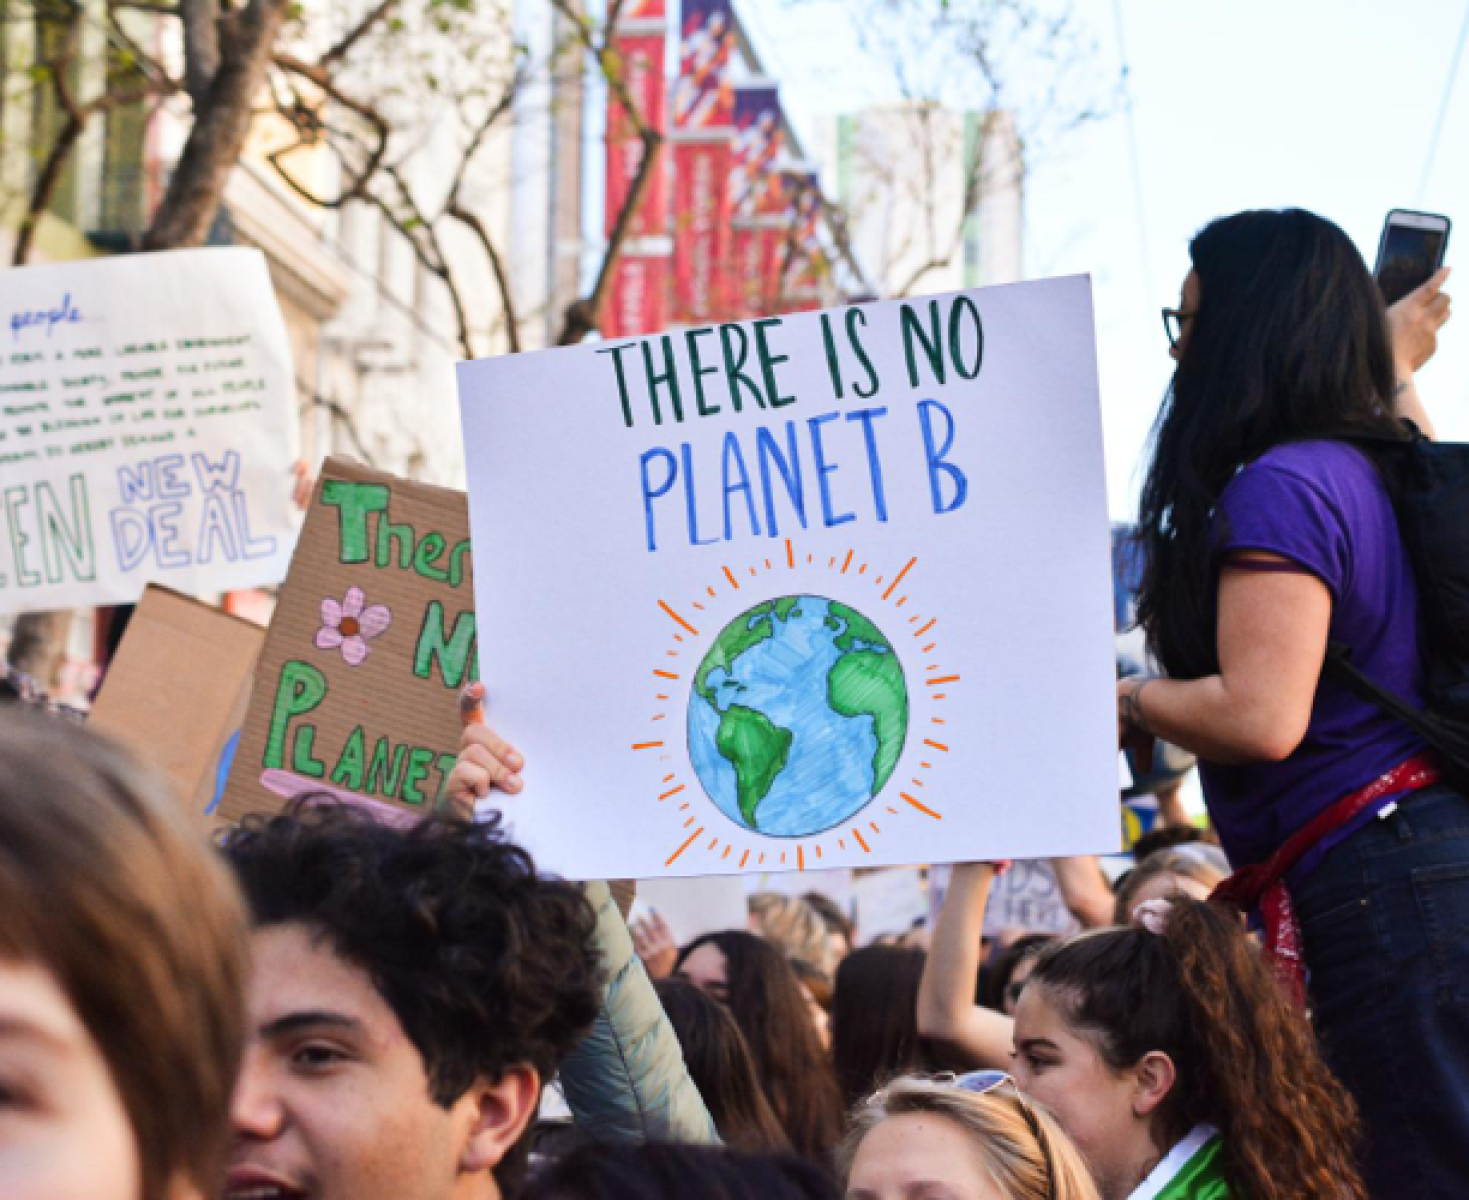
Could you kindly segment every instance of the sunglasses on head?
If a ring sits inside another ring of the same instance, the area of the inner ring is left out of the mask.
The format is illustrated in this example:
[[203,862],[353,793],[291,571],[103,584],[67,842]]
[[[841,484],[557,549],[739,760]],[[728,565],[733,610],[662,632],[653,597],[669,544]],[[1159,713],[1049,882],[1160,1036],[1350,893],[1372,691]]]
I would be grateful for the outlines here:
[[935,1082],[977,1095],[986,1095],[1006,1087],[1015,1097],[1026,1122],[1041,1151],[1046,1181],[1047,1196],[1055,1197],[1055,1176],[1049,1141],[1029,1101],[1019,1089],[1013,1077],[1008,1072],[992,1069],[984,1069],[956,1075],[949,1073],[933,1077]]

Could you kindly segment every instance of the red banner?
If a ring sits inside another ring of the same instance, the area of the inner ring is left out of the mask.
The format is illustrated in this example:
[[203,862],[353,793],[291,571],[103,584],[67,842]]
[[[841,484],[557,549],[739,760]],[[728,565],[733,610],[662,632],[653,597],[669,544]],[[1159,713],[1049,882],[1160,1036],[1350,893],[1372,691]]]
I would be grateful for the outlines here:
[[760,308],[762,286],[759,232],[750,221],[736,221],[732,227],[730,259],[731,279],[726,314],[729,320],[744,320],[764,315]]
[[683,0],[679,49],[679,75],[671,90],[670,117],[674,132],[674,204],[673,321],[680,323],[708,323],[724,318],[729,294],[725,279],[728,270],[734,94],[730,74],[735,32],[731,0]]
[[788,247],[788,237],[784,228],[771,218],[761,219],[758,233],[760,273],[759,316],[775,314],[779,303],[781,279]]
[[[664,72],[665,35],[661,28],[617,35],[615,45],[628,92],[646,126],[661,133],[666,131]],[[612,92],[609,100],[606,139],[605,231],[609,238],[621,213],[644,158],[644,144],[638,134],[637,126]],[[666,155],[661,155],[653,167],[647,188],[628,235],[635,238],[666,233],[668,209]]]
[[673,318],[677,323],[702,324],[722,319],[727,309],[725,279],[729,249],[730,215],[729,173],[731,154],[729,138],[721,136],[705,139],[680,141],[675,144],[674,247],[674,291]]
[[[625,337],[653,332],[667,323],[669,273],[669,205],[668,172],[669,153],[665,148],[651,168],[645,191],[632,217],[599,318],[604,337]],[[660,133],[667,133],[667,93],[664,67],[667,29],[665,0],[624,0],[612,38],[627,96],[644,125]],[[604,217],[605,235],[610,239],[628,201],[644,159],[645,148],[636,123],[619,100],[618,91],[609,89],[607,117]]]
[[667,254],[624,254],[618,262],[605,304],[601,329],[604,337],[610,339],[646,334],[661,329],[668,324],[667,306],[669,259]]
[[734,116],[734,98],[730,69],[735,37],[731,0],[683,0],[679,75],[672,89],[672,125],[678,131],[725,129],[732,125]]
[[779,265],[777,230],[782,200],[778,164],[785,140],[777,88],[769,83],[755,82],[736,86],[734,104],[734,132],[730,187],[733,224],[729,299],[731,320],[763,316],[772,311],[776,300]]
[[781,109],[776,86],[761,83],[740,85],[736,88],[733,113],[734,131],[732,174],[732,213],[737,221],[778,212],[780,207],[779,178],[777,168],[784,144]]

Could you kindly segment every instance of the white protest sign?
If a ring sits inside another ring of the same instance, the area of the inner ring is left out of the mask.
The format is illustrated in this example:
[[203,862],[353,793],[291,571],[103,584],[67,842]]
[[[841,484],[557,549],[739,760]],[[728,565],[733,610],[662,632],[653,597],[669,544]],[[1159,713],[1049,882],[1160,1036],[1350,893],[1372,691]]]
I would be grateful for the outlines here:
[[729,930],[746,930],[749,924],[746,897],[740,879],[733,877],[710,876],[701,878],[662,878],[640,881],[630,920],[656,911],[665,921],[675,942],[682,947],[707,933]]
[[1045,860],[1014,862],[1009,870],[994,882],[986,910],[984,928],[985,936],[997,936],[1007,931],[1069,935],[1080,930],[1080,924],[1067,907],[1053,865]]
[[0,354],[0,613],[134,602],[151,581],[194,595],[279,582],[289,561],[294,539],[290,470],[296,458],[295,388],[288,343],[262,254],[252,249],[225,248],[154,253],[0,272],[3,350]]
[[929,914],[928,894],[917,867],[902,867],[863,873],[854,877],[853,888],[858,944],[867,945],[881,937],[905,934],[926,920]]
[[506,810],[510,830],[547,867],[576,879],[787,870],[1091,853],[1119,844],[1109,539],[1089,280],[1078,277],[754,321],[461,364],[459,381],[466,439],[472,537],[485,571],[475,577],[480,658],[498,728],[527,754],[526,797]]

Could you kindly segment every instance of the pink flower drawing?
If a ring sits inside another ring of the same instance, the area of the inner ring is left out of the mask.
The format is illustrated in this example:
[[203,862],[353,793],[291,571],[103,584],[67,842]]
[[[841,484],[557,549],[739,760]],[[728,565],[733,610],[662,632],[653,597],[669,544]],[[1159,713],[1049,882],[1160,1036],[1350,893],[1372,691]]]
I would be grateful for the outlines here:
[[358,666],[369,653],[369,641],[387,630],[391,622],[391,611],[384,605],[364,606],[365,595],[359,587],[350,587],[341,603],[332,597],[325,597],[321,603],[322,627],[316,632],[315,645],[320,649],[327,650],[340,648],[343,658],[349,666]]

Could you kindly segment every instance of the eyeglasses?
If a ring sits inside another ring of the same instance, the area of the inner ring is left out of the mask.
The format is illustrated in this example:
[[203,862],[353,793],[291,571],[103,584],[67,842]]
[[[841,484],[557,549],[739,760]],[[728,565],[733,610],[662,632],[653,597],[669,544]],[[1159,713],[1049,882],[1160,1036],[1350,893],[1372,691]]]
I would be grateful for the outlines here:
[[1166,307],[1161,310],[1165,331],[1171,347],[1176,348],[1183,333],[1183,323],[1193,318],[1196,313]]

